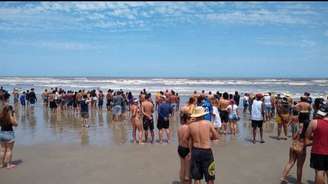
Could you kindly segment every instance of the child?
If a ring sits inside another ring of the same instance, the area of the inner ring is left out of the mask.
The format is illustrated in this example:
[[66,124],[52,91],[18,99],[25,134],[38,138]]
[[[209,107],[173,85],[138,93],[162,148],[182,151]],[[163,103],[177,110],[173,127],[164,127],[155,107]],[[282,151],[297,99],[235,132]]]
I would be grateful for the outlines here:
[[180,159],[180,178],[181,184],[191,184],[190,175],[190,156],[191,158],[190,150],[190,146],[191,146],[190,142],[185,142],[183,141],[183,137],[188,133],[189,129],[188,124],[190,120],[190,114],[186,113],[188,112],[181,111],[181,121],[180,119],[181,126],[179,127],[177,132],[179,145],[178,148],[178,152]]

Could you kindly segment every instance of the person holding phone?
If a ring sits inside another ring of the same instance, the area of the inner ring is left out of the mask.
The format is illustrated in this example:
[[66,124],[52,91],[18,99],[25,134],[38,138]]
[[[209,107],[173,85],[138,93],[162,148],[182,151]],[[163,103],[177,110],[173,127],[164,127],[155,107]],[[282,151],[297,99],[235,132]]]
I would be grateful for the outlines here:
[[1,150],[0,155],[0,167],[6,167],[7,169],[11,169],[15,167],[15,165],[11,163],[12,159],[13,149],[15,141],[15,134],[13,128],[13,126],[17,126],[15,111],[11,105],[6,105],[8,106],[5,106],[0,114],[0,124],[1,128],[0,135]]

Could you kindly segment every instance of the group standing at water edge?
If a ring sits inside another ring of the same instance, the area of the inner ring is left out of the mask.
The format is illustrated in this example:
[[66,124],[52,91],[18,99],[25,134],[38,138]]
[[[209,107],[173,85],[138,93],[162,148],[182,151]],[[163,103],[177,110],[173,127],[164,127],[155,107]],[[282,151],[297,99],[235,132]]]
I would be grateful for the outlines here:
[[[289,160],[283,170],[281,181],[285,183],[289,172],[295,163],[297,163],[297,183],[301,183],[303,166],[306,156],[306,147],[313,145],[311,153],[311,167],[316,170],[316,183],[320,183],[327,174],[328,158],[328,136],[327,99],[317,97],[314,102],[307,91],[298,101],[294,99],[288,94],[282,94],[272,95],[272,93],[256,94],[245,93],[242,99],[237,91],[233,94],[223,93],[218,92],[213,94],[204,90],[200,92],[194,91],[187,104],[180,109],[180,97],[174,90],[161,91],[155,94],[155,98],[144,89],[140,93],[138,98],[134,97],[131,92],[126,92],[122,90],[114,91],[109,89],[106,94],[99,90],[84,91],[84,90],[74,91],[55,88],[42,92],[41,97],[45,108],[50,108],[52,113],[68,111],[82,118],[81,122],[83,128],[89,128],[88,119],[90,110],[102,110],[105,103],[107,111],[111,111],[113,121],[119,122],[129,116],[131,121],[133,142],[141,144],[148,142],[150,133],[150,142],[155,143],[154,123],[157,122],[159,143],[163,143],[164,134],[169,144],[171,138],[170,121],[175,113],[181,116],[181,125],[178,130],[178,152],[181,162],[180,178],[182,183],[190,183],[193,178],[197,184],[205,175],[205,180],[209,183],[213,183],[215,178],[215,164],[211,148],[211,140],[215,140],[228,133],[234,135],[238,134],[237,123],[240,118],[240,110],[239,103],[241,102],[244,114],[249,111],[252,129],[252,143],[256,144],[257,127],[260,132],[260,143],[264,143],[263,134],[263,122],[274,120],[277,124],[277,140],[287,140],[289,126],[291,128],[292,142],[289,153]],[[15,118],[15,109],[8,105],[12,94],[15,105],[20,104],[22,108],[28,108],[35,105],[38,101],[33,88],[22,93],[16,89],[10,94],[1,87],[0,92],[0,99],[3,109],[0,118],[1,131],[0,135],[1,147],[1,165],[11,169],[15,166],[11,162],[12,152],[15,139],[14,131],[12,127],[17,125]]]

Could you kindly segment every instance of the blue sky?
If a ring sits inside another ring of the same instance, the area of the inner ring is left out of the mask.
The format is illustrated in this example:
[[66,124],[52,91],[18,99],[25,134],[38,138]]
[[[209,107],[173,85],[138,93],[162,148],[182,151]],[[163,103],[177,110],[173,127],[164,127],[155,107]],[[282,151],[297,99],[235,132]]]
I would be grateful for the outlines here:
[[328,3],[323,2],[190,2],[0,2],[0,75],[39,76],[115,76],[138,77],[290,77],[328,77]]

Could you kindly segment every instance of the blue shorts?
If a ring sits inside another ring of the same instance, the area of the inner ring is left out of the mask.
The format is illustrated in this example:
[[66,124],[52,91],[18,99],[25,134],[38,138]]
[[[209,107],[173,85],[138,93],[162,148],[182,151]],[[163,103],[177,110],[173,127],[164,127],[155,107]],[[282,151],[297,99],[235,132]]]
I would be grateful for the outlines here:
[[265,112],[270,113],[272,112],[272,105],[271,104],[269,105],[265,105]]
[[15,135],[14,131],[0,131],[0,142],[3,143],[10,143],[15,141]]

